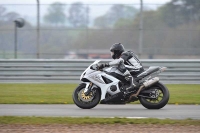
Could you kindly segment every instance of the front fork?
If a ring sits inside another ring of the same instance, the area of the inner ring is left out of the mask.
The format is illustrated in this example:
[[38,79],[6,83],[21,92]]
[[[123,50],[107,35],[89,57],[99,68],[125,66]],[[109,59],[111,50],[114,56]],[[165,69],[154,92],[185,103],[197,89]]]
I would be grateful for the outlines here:
[[86,87],[84,91],[85,96],[88,96],[90,94],[93,84],[92,82],[89,83],[88,84],[87,82]]

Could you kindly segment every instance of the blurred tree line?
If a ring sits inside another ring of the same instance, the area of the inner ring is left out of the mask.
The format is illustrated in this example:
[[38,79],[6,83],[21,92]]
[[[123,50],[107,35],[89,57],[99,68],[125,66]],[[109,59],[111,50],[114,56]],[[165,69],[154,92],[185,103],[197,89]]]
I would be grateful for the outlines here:
[[[109,50],[110,45],[117,42],[123,43],[127,49],[132,49],[137,53],[138,49],[139,35],[139,25],[140,13],[134,6],[117,4],[111,6],[109,10],[104,14],[95,18],[94,20],[91,20],[90,13],[91,10],[89,5],[85,5],[79,2],[73,3],[67,9],[63,3],[56,2],[48,6],[48,11],[42,18],[45,23],[41,27],[40,52],[42,58],[63,58],[67,53],[67,51],[83,49],[89,50],[96,49],[108,49],[105,53],[109,53]],[[144,20],[144,35],[143,54],[153,59],[154,55],[177,55],[200,55],[200,0],[173,0],[155,10],[145,10],[143,14]],[[14,40],[14,27],[13,20],[21,16],[14,12],[7,12],[5,7],[0,6],[0,57],[5,56],[5,58],[13,58]],[[19,51],[23,56],[21,58],[36,58],[36,27],[26,22],[26,26],[23,28],[18,30],[19,37],[18,38],[18,47]],[[9,52],[13,56],[8,56]]]

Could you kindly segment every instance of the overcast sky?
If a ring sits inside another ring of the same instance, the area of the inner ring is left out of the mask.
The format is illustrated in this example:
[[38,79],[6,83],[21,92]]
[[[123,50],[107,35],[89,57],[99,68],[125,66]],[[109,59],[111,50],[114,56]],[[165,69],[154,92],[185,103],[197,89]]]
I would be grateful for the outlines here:
[[[81,2],[84,4],[93,4],[91,5],[90,6],[90,18],[92,19],[102,15],[106,13],[106,11],[108,11],[111,5],[105,5],[108,4],[137,4],[133,6],[136,8],[139,8],[140,6],[140,0],[39,0],[40,2],[40,4],[45,4],[40,6],[41,19],[42,21],[42,17],[49,11],[47,9],[49,5],[55,2],[60,2],[66,4],[71,4],[75,2]],[[13,11],[18,13],[24,18],[33,24],[36,24],[37,9],[35,4],[37,0],[0,0],[0,5],[3,5],[7,10],[9,12]],[[156,9],[163,4],[167,3],[168,2],[172,0],[143,0],[144,6],[151,9]],[[68,9],[66,7],[66,13]],[[26,4],[30,4],[31,5],[26,5]],[[103,5],[98,5],[98,4],[102,4]]]
[[[71,4],[71,3],[79,1],[85,4],[115,4],[113,3],[119,4],[117,3],[123,4],[140,3],[140,0],[40,0],[40,3],[43,4],[50,4],[56,1],[57,1],[67,4]],[[0,4],[35,4],[36,2],[36,0],[0,0]],[[163,4],[171,0],[143,0],[144,3],[157,4]]]

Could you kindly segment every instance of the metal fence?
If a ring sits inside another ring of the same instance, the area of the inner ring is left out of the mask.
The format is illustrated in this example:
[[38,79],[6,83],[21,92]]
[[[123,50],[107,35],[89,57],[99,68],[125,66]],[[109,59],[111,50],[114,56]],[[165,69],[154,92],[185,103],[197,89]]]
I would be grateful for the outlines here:
[[[181,5],[187,2],[173,2],[173,4],[169,4],[159,1],[151,1],[151,3],[144,3],[143,19],[144,21],[142,30],[140,26],[140,0],[131,1],[129,2],[121,1],[122,4],[116,4],[116,2],[104,2],[102,1],[86,3],[71,3],[68,1],[61,3],[52,3],[48,2],[45,4],[43,0],[41,0],[40,9],[41,10],[39,19],[40,23],[40,35],[38,38],[37,25],[37,6],[36,1],[27,1],[15,2],[1,1],[0,6],[0,59],[10,59],[15,58],[14,55],[14,25],[13,20],[20,17],[24,18],[26,22],[25,26],[22,28],[18,28],[16,41],[17,45],[16,47],[17,59],[25,59],[42,58],[51,59],[58,59],[67,57],[77,55],[79,59],[84,58],[94,58],[88,54],[100,54],[104,50],[103,54],[107,54],[110,47],[113,43],[121,42],[128,49],[134,50],[137,55],[141,54],[142,59],[158,59],[162,58],[169,59],[179,58],[186,59],[199,59],[200,55],[200,30],[199,5],[195,3],[195,6],[188,5]],[[143,45],[140,45],[140,32],[143,31]],[[52,13],[50,9],[59,9],[56,14]],[[180,9],[185,9],[184,14],[180,14]],[[61,13],[60,19],[56,19]],[[54,19],[48,19],[50,15]],[[98,51],[95,53],[92,51]]]
[[[16,60],[12,59],[8,60],[2,59],[0,61],[0,83],[80,83],[79,78],[81,74],[88,66],[90,64],[96,60],[70,60],[56,59],[58,60],[52,59],[20,59]],[[159,77],[163,83],[172,84],[200,84],[200,60],[169,60],[165,59],[159,60],[155,59],[153,60],[141,60],[143,65],[146,69],[150,66],[165,66],[168,68],[165,72],[161,73]],[[111,60],[101,60],[107,62]]]

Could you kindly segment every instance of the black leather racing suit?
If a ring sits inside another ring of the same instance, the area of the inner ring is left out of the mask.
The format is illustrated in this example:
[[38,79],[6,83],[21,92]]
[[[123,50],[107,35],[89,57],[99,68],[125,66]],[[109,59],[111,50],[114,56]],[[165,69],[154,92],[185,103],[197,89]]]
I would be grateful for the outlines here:
[[[134,77],[138,75],[140,73],[144,71],[144,69],[141,63],[138,58],[138,56],[131,51],[126,51],[122,53],[119,59],[116,59],[110,62],[109,63],[110,66],[118,66],[118,70],[120,71],[122,76],[127,76],[125,75],[130,74]],[[125,64],[125,68],[124,66]]]

